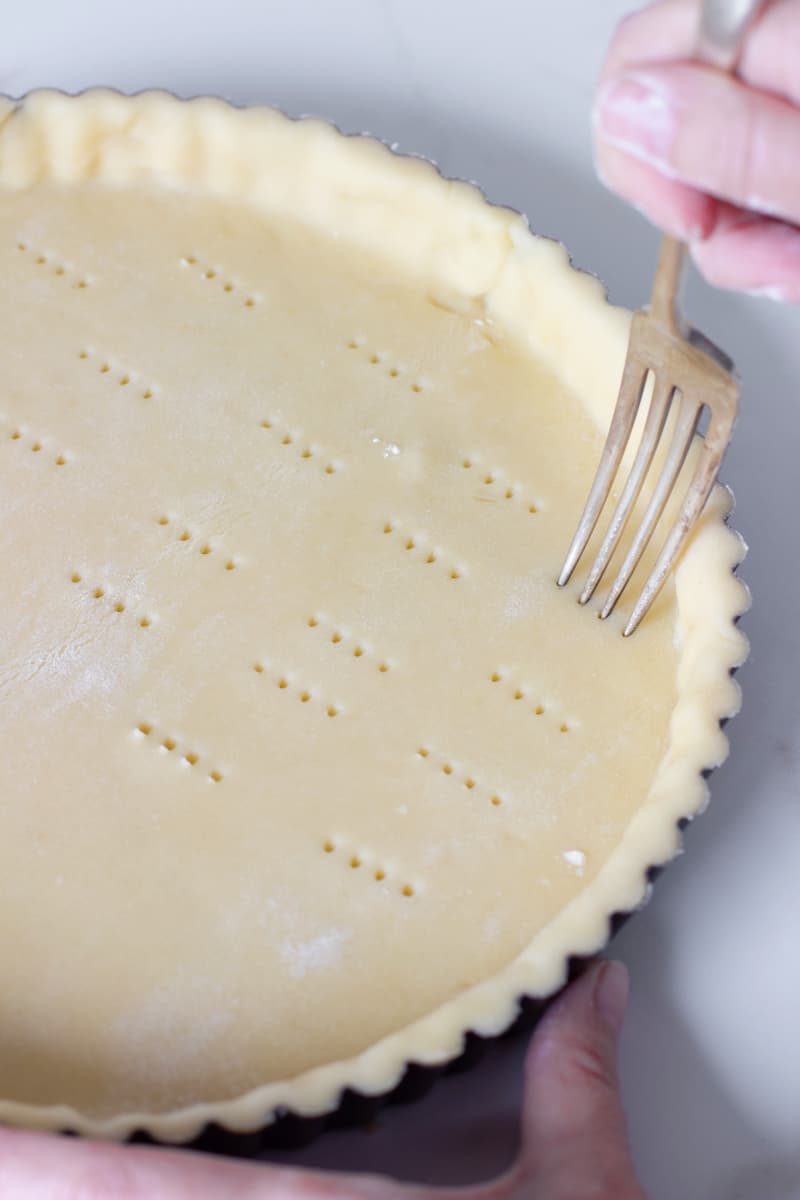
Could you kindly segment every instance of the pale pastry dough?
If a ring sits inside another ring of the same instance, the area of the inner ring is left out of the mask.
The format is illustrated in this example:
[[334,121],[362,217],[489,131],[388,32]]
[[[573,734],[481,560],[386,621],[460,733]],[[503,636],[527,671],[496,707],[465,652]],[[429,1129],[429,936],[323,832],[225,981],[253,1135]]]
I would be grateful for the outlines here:
[[4,376],[0,404],[0,700],[0,948],[0,1119],[116,1137],[142,1126],[167,1139],[187,1139],[212,1117],[243,1131],[265,1122],[280,1103],[305,1114],[330,1110],[345,1084],[373,1093],[393,1086],[408,1060],[436,1064],[456,1054],[465,1030],[502,1031],[524,993],[546,995],[563,983],[567,955],[595,950],[606,940],[609,914],[641,902],[647,867],[675,853],[677,819],[698,811],[705,797],[700,771],[725,757],[718,721],[738,707],[730,671],[745,651],[732,620],[746,605],[733,572],[742,544],[723,524],[728,495],[719,488],[679,571],[638,634],[624,642],[618,618],[602,625],[553,582],[593,470],[624,357],[627,315],[607,305],[599,283],[571,269],[560,246],[531,236],[521,218],[366,139],[345,139],[328,126],[211,102],[93,92],[76,99],[43,93],[5,110],[0,135],[0,340]]

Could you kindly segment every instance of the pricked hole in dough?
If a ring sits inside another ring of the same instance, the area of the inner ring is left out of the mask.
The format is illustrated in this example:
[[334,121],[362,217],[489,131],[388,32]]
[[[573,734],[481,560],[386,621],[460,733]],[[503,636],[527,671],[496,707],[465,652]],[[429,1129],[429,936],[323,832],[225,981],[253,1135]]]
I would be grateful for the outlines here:
[[476,784],[475,785],[475,780],[471,778],[467,778],[464,782],[464,786],[467,790],[471,790],[475,788]]
[[288,681],[282,676],[278,681],[277,686],[281,689],[286,689],[288,686]]
[[326,840],[323,844],[323,851],[328,854],[333,853],[335,849],[334,843],[330,840]]
[[363,648],[360,646],[356,646],[353,651],[353,656],[357,658],[363,656],[364,652]]
[[523,699],[525,694],[523,690],[518,688],[514,691],[513,696],[514,700],[519,700]]
[[355,350],[359,348],[358,343],[354,340],[350,340],[347,344],[347,348],[350,349]]
[[65,273],[65,268],[60,265],[55,268],[54,274],[57,276],[63,276]]
[[31,446],[31,452],[37,453],[41,451],[43,445],[39,441],[35,441]]
[[328,718],[335,718],[338,714],[338,710],[335,706],[331,705],[326,710]]
[[82,578],[78,572],[74,572],[71,576],[71,582],[74,584],[80,583]]
[[394,530],[394,525],[390,522],[386,522],[383,527],[383,534],[391,534]]
[[147,722],[141,722],[137,727],[136,731],[143,736],[149,736],[151,733],[153,728],[151,724]]
[[216,770],[212,770],[208,775],[209,780],[215,783],[219,783],[223,780],[223,776],[220,772]]
[[255,306],[256,302],[255,298],[249,297],[245,300],[244,305],[246,307],[251,308]]
[[100,373],[108,373],[111,369],[110,364],[105,362],[100,365],[99,370]]
[[234,289],[234,285],[229,282],[223,285],[223,290],[227,293],[231,293]]
[[473,465],[472,460],[466,457],[462,462],[462,467],[465,469],[471,469]]
[[27,244],[23,242],[18,242],[17,247],[18,251],[25,252],[28,248]]
[[333,644],[339,644],[342,640],[342,635],[339,631],[334,631],[330,639]]
[[381,673],[385,673],[389,671],[389,665],[385,662],[380,662],[378,669]]
[[272,423],[267,419],[263,419],[260,423],[261,428],[268,430],[272,429]]
[[415,549],[415,543],[413,538],[410,537],[405,540],[404,548],[409,551]]
[[307,621],[308,628],[315,628],[318,626],[319,622],[318,618],[314,616],[310,616]]
[[509,487],[505,490],[504,497],[507,499],[514,499],[514,492],[513,488]]
[[193,766],[197,764],[199,760],[199,756],[195,753],[191,751],[186,753],[183,757],[183,761],[189,765]]
[[302,452],[301,457],[304,459],[310,459],[313,455],[312,450],[307,446]]
[[79,353],[79,357],[82,361],[89,357],[89,352],[86,350],[81,350]]
[[43,255],[38,255],[35,261],[37,265],[42,265],[47,262],[47,258]]
[[362,861],[358,856],[354,855],[350,860],[350,864],[349,864],[352,869],[359,869],[362,865]]
[[417,755],[422,758],[427,758],[430,753],[429,749],[425,747],[420,747],[417,751]]
[[413,897],[415,894],[415,889],[409,884],[407,884],[402,887],[401,894],[405,897]]
[[453,568],[450,572],[450,578],[457,581],[461,576],[461,572],[457,568]]
[[378,364],[382,360],[378,354],[373,354],[369,356],[369,362],[374,365]]
[[188,255],[182,260],[185,264],[190,265],[197,265],[197,258],[193,255]]
[[501,798],[496,795],[492,795],[490,803],[495,807],[501,807],[503,802]]
[[492,485],[494,482],[494,476],[489,472],[484,478],[483,482],[487,485]]
[[119,378],[119,386],[125,386],[129,385],[130,381],[130,376],[126,374]]
[[528,507],[529,514],[537,514],[538,510],[535,504],[530,504]]
[[160,526],[165,526],[169,524],[169,518],[167,515],[163,515],[157,519]]
[[211,549],[210,544],[206,543],[200,548],[200,554],[206,556],[211,553]]
[[560,732],[562,733],[566,733],[569,731],[569,727],[566,723],[562,723],[560,726]]
[[291,435],[286,433],[281,440],[281,445],[288,445],[292,444],[292,439]]
[[114,611],[118,613],[123,613],[125,610],[125,604],[121,601],[117,601],[114,605]]
[[190,540],[191,536],[190,531],[184,530],[179,537],[179,541],[186,542]]
[[257,673],[263,673],[265,669],[263,664],[260,662],[256,662],[253,666],[253,670]]
[[105,593],[103,588],[99,586],[94,589],[93,595],[95,599],[100,599],[104,597]]
[[325,473],[330,476],[336,472],[336,467],[333,463],[328,463],[325,468]]
[[142,616],[139,620],[139,626],[144,629],[149,627],[151,624],[151,619],[147,616]]
[[19,440],[23,434],[18,430],[13,430],[10,436],[12,440]]
[[490,677],[490,681],[494,683],[501,681],[503,677],[501,673],[494,671]]
[[545,708],[541,705],[537,705],[534,711],[535,716],[540,716],[544,714]]
[[236,565],[235,561],[232,559],[228,559],[225,564],[225,571],[231,571],[235,569]]
[[428,553],[425,559],[426,564],[430,564],[435,563],[436,559],[436,554],[432,551]]
[[210,268],[203,273],[205,278],[209,280],[216,278],[216,271]]
[[59,466],[66,464],[66,459],[63,454],[59,454],[55,460],[55,464]]
[[447,763],[442,766],[442,772],[449,776],[453,774],[454,769],[452,765]]
[[374,879],[379,882],[385,881],[386,875],[385,870],[379,868],[374,871]]
[[173,738],[169,737],[165,737],[161,744],[163,749],[168,752],[175,751],[177,743]]
[[305,689],[300,695],[300,699],[302,703],[308,703],[311,699],[311,694]]
[[399,376],[399,372],[397,368],[391,368],[389,371],[389,376],[392,378],[396,378]]
[[142,398],[146,400],[152,399],[153,395],[152,389],[146,388],[142,394]]
[[89,285],[89,281],[84,279],[80,279],[74,286],[78,289],[86,289]]

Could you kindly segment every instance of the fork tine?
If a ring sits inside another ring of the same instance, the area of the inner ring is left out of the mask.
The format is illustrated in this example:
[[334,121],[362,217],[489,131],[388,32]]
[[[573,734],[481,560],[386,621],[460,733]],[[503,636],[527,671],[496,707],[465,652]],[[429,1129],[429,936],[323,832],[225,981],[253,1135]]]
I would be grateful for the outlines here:
[[582,515],[557,581],[560,587],[567,584],[593,532],[616,475],[640,405],[648,373],[647,367],[634,359],[628,358],[625,363],[617,402],[600,462]]
[[606,619],[612,611],[630,579],[647,545],[664,508],[687,455],[695,431],[701,406],[697,402],[682,394],[680,415],[667,457],[637,533],[600,613],[601,619]]
[[646,423],[634,462],[604,539],[596,557],[579,600],[581,604],[587,603],[591,598],[607,567],[625,527],[634,504],[640,493],[658,445],[675,388],[670,384],[664,385],[656,375]]
[[680,513],[672,527],[656,563],[638,599],[623,631],[624,636],[630,636],[636,629],[658,595],[695,522],[702,512],[716,479],[733,426],[733,417],[717,421],[713,417],[707,433],[700,459]]

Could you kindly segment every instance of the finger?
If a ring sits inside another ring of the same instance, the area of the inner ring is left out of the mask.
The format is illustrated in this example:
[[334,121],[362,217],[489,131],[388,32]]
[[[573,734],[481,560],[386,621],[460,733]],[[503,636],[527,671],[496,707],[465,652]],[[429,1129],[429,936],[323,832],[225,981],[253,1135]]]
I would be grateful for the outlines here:
[[595,113],[596,138],[656,169],[669,179],[680,181],[743,208],[751,208],[793,222],[800,222],[800,176],[797,149],[800,144],[800,110],[783,100],[746,87],[735,79],[710,69],[688,64],[665,64],[617,75],[605,82],[598,95]]
[[[696,0],[660,0],[624,18],[617,29],[603,67],[602,80],[637,66],[693,58],[697,47],[699,6]],[[774,0],[762,12],[748,33],[736,71],[743,81],[800,105],[800,73],[796,67],[800,57],[800,0]]]
[[395,1200],[415,1192],[387,1180],[371,1177],[328,1176],[315,1172],[257,1164],[244,1164],[193,1152],[107,1144],[0,1128],[0,1200],[118,1200]]
[[727,206],[720,206],[720,211],[714,231],[706,241],[692,246],[693,260],[709,282],[721,287],[748,291],[791,303],[800,303],[800,228]]
[[711,233],[716,223],[718,202],[706,194],[678,181],[667,179],[655,168],[601,140],[596,144],[595,159],[597,172],[604,184],[630,202],[652,222],[681,240],[691,242],[703,239]]
[[628,976],[620,963],[603,963],[588,971],[563,994],[543,1020],[533,1040],[526,1066],[522,1170],[543,1194],[580,1200],[590,1197],[613,1196],[615,1200],[644,1200],[631,1164],[616,1072],[616,1049],[627,1000]]

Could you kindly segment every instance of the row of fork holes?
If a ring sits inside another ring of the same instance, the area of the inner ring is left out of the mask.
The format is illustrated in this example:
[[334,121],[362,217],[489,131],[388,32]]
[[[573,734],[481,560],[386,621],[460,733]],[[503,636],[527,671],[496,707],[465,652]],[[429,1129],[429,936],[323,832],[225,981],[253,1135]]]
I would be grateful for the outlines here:
[[[62,277],[67,274],[67,266],[57,261],[52,273],[57,276]],[[48,265],[52,260],[45,254],[39,253],[34,260],[35,264],[39,266]],[[17,250],[22,253],[26,253],[32,249],[26,242],[17,242]],[[74,286],[80,289],[86,289],[89,285],[89,281],[82,278],[76,282]]]
[[[159,746],[167,753],[173,753],[177,748],[177,742],[172,736],[164,736]],[[181,756],[183,761],[188,765],[193,767],[199,764],[200,757],[195,751],[187,750]],[[150,737],[155,729],[149,722],[141,722],[136,728],[136,732],[145,737]],[[224,778],[221,772],[215,769],[208,772],[208,778],[211,782],[218,783]]]
[[[192,535],[190,531],[184,529],[178,536],[177,540],[183,543],[187,543],[192,540]],[[213,549],[208,542],[204,542],[199,548],[199,553],[205,557],[213,553]],[[168,526],[170,523],[169,516],[163,515],[157,519],[160,526]],[[225,569],[231,571],[235,569],[236,565],[235,561],[229,558],[225,564]]]
[[[368,355],[368,362],[372,365],[380,365],[385,361],[383,355],[377,352],[373,352]],[[388,376],[393,379],[398,379],[401,375],[401,370],[396,366],[392,365],[387,372]],[[363,344],[354,339],[347,341],[347,348],[351,350],[359,350],[364,348]],[[420,382],[415,380],[410,386],[411,391],[418,394],[423,391],[423,386]]]
[[[522,687],[515,687],[512,694],[513,701],[521,701],[528,698],[527,692]],[[504,677],[499,671],[494,671],[489,677],[489,681],[496,684],[504,681]],[[545,707],[539,702],[533,709],[534,716],[540,716],[545,715],[546,711]],[[562,722],[559,727],[560,732],[565,733],[569,732],[569,726],[566,722]]]
[[[290,432],[286,431],[282,436],[279,443],[284,446],[289,446],[293,444],[295,440]],[[310,446],[306,445],[301,452],[300,457],[306,460],[308,460],[314,457],[314,451]],[[269,431],[274,429],[274,425],[272,421],[268,419],[263,419],[260,423],[261,428]],[[331,475],[336,473],[336,467],[334,463],[328,462],[324,469],[326,474]]]
[[[330,636],[330,643],[334,645],[338,645],[345,641],[344,635],[338,630],[333,630]],[[365,650],[359,643],[353,647],[352,656],[356,658],[362,658],[365,654]],[[312,616],[307,619],[307,626],[312,629],[317,628],[320,623],[319,618]],[[378,665],[378,670],[382,673],[387,673],[390,669],[389,664],[382,660]]]
[[[212,281],[219,278],[219,273],[214,267],[201,268],[202,278],[208,281]],[[226,280],[221,283],[222,289],[225,293],[230,294],[237,290],[237,286],[232,280]],[[194,267],[201,266],[195,255],[188,255],[182,260],[186,265]],[[243,302],[243,307],[253,308],[256,303],[255,297],[249,296]]]
[[[352,854],[349,860],[350,869],[357,870],[361,869],[365,865],[361,857],[357,854]],[[373,879],[377,882],[384,882],[387,878],[387,873],[384,868],[380,867],[373,868]],[[415,896],[415,890],[412,884],[406,883],[400,889],[400,894],[405,897],[409,898]],[[323,851],[327,854],[333,854],[336,850],[336,846],[334,842],[329,839],[323,843]]]
[[[441,773],[449,777],[454,775],[456,768],[450,762],[446,761],[441,765]],[[476,782],[471,776],[467,775],[462,781],[462,785],[466,790],[471,791],[477,787]],[[428,759],[432,753],[428,747],[422,746],[417,749],[417,755],[423,759]],[[503,803],[502,798],[498,795],[494,794],[489,797],[490,804],[497,808],[501,807]]]
[[[486,486],[492,486],[499,482],[493,471],[487,471],[481,481]],[[517,493],[512,485],[507,485],[504,490],[503,495],[504,499],[509,500],[517,499]],[[476,464],[469,457],[465,457],[461,463],[462,468],[466,470],[471,470]],[[528,512],[535,515],[538,511],[537,506],[533,503],[528,503]]]
[[[39,453],[44,449],[43,444],[38,440],[34,440],[29,447],[32,453]],[[16,441],[21,440],[23,436],[21,431],[15,429],[9,435],[11,440]],[[63,454],[58,454],[54,461],[57,466],[65,465],[67,461]]]
[[[307,688],[297,689],[297,696],[301,703],[308,703],[315,698],[312,692]],[[291,686],[289,681],[284,675],[280,675],[275,682],[279,690],[289,690]],[[333,718],[339,715],[339,709],[333,704],[326,705],[326,714],[329,718]],[[253,666],[253,670],[258,674],[264,674],[266,669],[263,663],[257,661]]]
[[[122,387],[126,387],[130,385],[132,381],[132,377],[128,371],[123,370],[120,374],[117,380],[118,385]],[[108,361],[102,360],[98,368],[98,373],[105,375],[112,371],[112,366]],[[142,399],[153,399],[152,387],[146,386],[142,392]],[[88,350],[83,350],[78,353],[81,360],[88,360],[91,356]]]
[[[412,551],[419,548],[415,540],[412,536],[406,536],[404,543],[404,549],[407,551]],[[439,560],[435,550],[429,549],[424,558],[425,564],[434,564]],[[398,531],[392,522],[386,521],[383,527],[383,534],[390,535]],[[461,578],[461,572],[456,566],[449,569],[449,577],[454,580]]]
[[[98,585],[92,590],[92,595],[95,600],[100,600],[105,598],[107,593],[103,587]],[[113,605],[114,611],[120,614],[126,612],[126,606],[123,600],[116,600]],[[148,628],[152,623],[152,619],[145,614],[138,619],[138,623],[141,628]],[[82,582],[82,577],[79,572],[73,572],[70,579],[73,584],[78,584]]]

